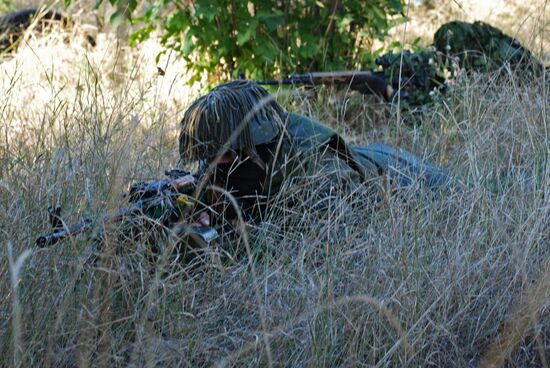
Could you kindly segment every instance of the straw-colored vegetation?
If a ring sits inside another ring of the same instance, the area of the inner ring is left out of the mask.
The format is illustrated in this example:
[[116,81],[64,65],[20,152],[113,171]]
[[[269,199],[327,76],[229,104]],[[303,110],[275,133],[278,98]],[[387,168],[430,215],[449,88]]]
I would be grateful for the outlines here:
[[[279,97],[288,109],[328,122],[357,144],[378,141],[401,146],[448,168],[464,184],[462,190],[434,194],[418,186],[387,194],[381,202],[372,202],[366,188],[337,195],[321,203],[314,201],[321,178],[310,178],[281,196],[265,220],[248,232],[248,244],[219,242],[190,264],[175,262],[169,257],[153,260],[144,243],[118,240],[113,229],[100,250],[84,235],[41,251],[34,246],[35,237],[47,227],[47,205],[62,204],[67,222],[99,216],[126,204],[122,195],[131,180],[160,177],[164,169],[176,165],[178,121],[197,91],[186,86],[185,65],[168,55],[155,64],[158,45],[153,39],[133,50],[118,49],[115,36],[100,32],[95,49],[88,46],[80,32],[58,30],[42,37],[28,34],[17,52],[0,61],[0,361],[2,366],[266,366],[473,367],[550,366],[550,206],[549,85],[547,79],[526,80],[513,74],[464,76],[445,100],[411,117],[356,94],[321,92],[317,101],[300,93]],[[398,117],[419,123],[415,126],[399,123]],[[165,240],[159,245],[164,250],[175,244]]]

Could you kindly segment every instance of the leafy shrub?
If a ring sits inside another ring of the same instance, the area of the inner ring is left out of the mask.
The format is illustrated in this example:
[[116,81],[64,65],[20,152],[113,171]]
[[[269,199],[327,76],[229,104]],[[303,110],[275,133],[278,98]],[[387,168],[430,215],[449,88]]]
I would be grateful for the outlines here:
[[110,20],[115,21],[125,18],[137,27],[130,40],[134,43],[148,39],[153,31],[160,28],[163,46],[178,52],[188,63],[194,80],[199,80],[205,71],[212,81],[237,76],[240,71],[253,78],[287,74],[292,71],[331,70],[371,65],[376,52],[372,50],[373,40],[383,38],[392,26],[404,20],[402,0],[249,0],[202,0],[186,1],[158,0],[141,5],[135,0],[109,0],[118,10]]

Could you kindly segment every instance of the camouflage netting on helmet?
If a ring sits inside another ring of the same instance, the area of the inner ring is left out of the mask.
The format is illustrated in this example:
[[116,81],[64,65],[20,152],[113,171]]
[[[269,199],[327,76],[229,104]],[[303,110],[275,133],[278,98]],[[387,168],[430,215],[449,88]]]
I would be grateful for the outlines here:
[[407,50],[397,53],[390,52],[381,56],[376,59],[376,64],[383,69],[388,81],[395,90],[401,89],[402,103],[404,107],[408,107],[421,106],[432,101],[432,96],[444,87],[445,77],[448,72],[441,54],[430,48],[426,48],[415,52]]
[[449,57],[457,57],[461,68],[466,70],[487,71],[496,70],[508,62],[513,69],[518,68],[523,69],[530,66],[541,67],[540,63],[533,56],[530,51],[523,47],[519,41],[505,34],[500,30],[488,24],[481,22],[470,23],[458,21],[452,21],[441,26],[434,35],[434,45],[437,50]]
[[252,157],[256,157],[255,146],[271,142],[279,136],[282,131],[283,122],[286,118],[286,112],[266,90],[253,82],[245,80],[238,80],[219,85],[207,94],[194,101],[185,113],[181,125],[181,131],[179,139],[179,151],[182,162],[187,162],[211,160],[224,149],[243,152]]

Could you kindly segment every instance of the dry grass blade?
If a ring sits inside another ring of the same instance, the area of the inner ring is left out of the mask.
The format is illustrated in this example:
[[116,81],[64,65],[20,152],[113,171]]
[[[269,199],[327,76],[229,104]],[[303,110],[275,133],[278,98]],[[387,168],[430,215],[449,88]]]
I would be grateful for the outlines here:
[[22,327],[21,310],[18,289],[21,274],[25,260],[31,255],[31,251],[27,249],[16,259],[13,258],[13,246],[11,242],[8,242],[7,246],[11,280],[12,306],[12,326],[14,332],[13,341],[13,367],[19,367],[24,365],[24,346],[22,333],[23,329]]
[[[540,312],[550,299],[550,275],[549,264],[546,268],[534,283],[528,286],[522,301],[517,309],[509,318],[505,323],[502,330],[489,347],[480,362],[479,368],[495,368],[504,367],[507,362],[518,348],[528,332],[540,321],[539,316]],[[539,348],[541,363],[548,368],[548,363],[546,355],[548,352],[541,341],[542,346]]]

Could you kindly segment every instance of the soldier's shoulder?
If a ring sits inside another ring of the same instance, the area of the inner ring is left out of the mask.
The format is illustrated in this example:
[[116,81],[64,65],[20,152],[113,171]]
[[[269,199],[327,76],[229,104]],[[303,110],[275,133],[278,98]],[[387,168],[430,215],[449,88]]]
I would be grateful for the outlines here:
[[289,113],[286,123],[286,131],[296,148],[303,150],[310,150],[310,149],[326,143],[338,134],[333,129],[320,122],[295,113]]

